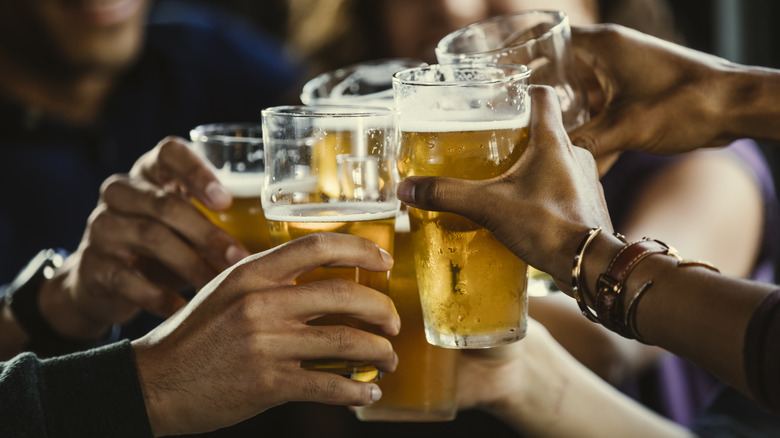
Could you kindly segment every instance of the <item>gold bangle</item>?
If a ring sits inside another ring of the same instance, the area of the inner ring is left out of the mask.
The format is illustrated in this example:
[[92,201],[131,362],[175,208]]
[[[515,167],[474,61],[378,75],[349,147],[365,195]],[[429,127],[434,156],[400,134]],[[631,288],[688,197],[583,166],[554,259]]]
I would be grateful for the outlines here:
[[596,227],[589,230],[588,234],[583,239],[579,245],[575,254],[572,270],[572,294],[576,301],[583,315],[593,322],[598,322],[597,316],[593,311],[589,309],[585,302],[581,293],[583,290],[580,283],[580,276],[584,254],[588,247],[598,234],[602,231],[602,227]]

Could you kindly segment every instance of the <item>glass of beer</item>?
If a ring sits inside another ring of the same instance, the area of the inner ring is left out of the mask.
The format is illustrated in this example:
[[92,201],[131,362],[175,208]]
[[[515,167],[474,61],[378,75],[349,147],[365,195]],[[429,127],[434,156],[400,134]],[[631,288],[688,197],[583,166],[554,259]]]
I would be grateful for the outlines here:
[[408,214],[404,211],[397,217],[394,248],[394,265],[390,273],[389,293],[401,318],[402,328],[400,334],[390,339],[399,358],[398,366],[395,372],[385,375],[378,384],[382,391],[382,398],[373,404],[355,408],[357,418],[364,421],[393,421],[416,422],[448,421],[454,419],[457,413],[456,391],[458,351],[430,345],[426,340],[421,309]]
[[212,164],[219,180],[233,197],[232,203],[227,210],[218,212],[210,210],[194,199],[192,201],[211,221],[229,233],[241,243],[251,252],[260,252],[270,248],[270,235],[260,199],[264,182],[264,154],[261,125],[258,123],[242,122],[240,123],[220,123],[197,126],[190,131],[190,147],[198,154]]
[[[268,219],[272,247],[312,233],[323,232],[347,233],[367,238],[392,255],[395,218],[400,204],[394,192],[398,180],[394,157],[398,139],[394,113],[390,108],[347,106],[280,106],[262,110],[262,120],[266,165],[266,181],[262,197],[263,210]],[[296,282],[301,283],[338,278],[351,280],[388,294],[388,272],[371,272],[358,268],[336,267],[321,267],[298,278]],[[333,359],[332,360],[306,361],[302,364],[305,368],[328,371],[362,381],[374,381],[381,375],[372,364]],[[310,322],[314,324],[353,325],[367,330],[348,317],[329,316]]]
[[[389,421],[422,422],[447,421],[454,419],[457,413],[456,387],[458,351],[434,346],[426,341],[416,277],[408,214],[404,209],[396,219],[394,249],[395,262],[390,274],[389,295],[393,300],[402,322],[402,331],[390,339],[400,360],[396,371],[383,377],[378,383],[384,395],[378,402],[355,409],[357,418],[363,421]],[[423,61],[401,58],[388,58],[353,64],[315,77],[304,86],[300,98],[306,104],[351,104],[358,103],[393,106],[392,75],[403,69],[428,65]]]
[[393,101],[392,86],[392,75],[400,70],[427,65],[424,61],[410,58],[384,58],[356,63],[323,73],[311,79],[304,85],[300,94],[301,102],[306,105],[325,105],[329,104],[342,105],[370,105],[391,106]]
[[531,67],[530,83],[549,85],[555,89],[559,98],[565,129],[570,130],[581,125],[589,119],[586,87],[576,71],[575,61],[571,47],[571,31],[568,17],[564,12],[554,11],[534,10],[498,16],[477,22],[452,32],[440,40],[435,50],[438,62],[443,64],[461,62],[486,62],[504,64],[522,64]]
[[[516,162],[527,146],[530,104],[527,92],[528,67],[519,65],[475,64],[449,64],[409,69],[394,74],[395,109],[398,113],[401,136],[398,159],[399,174],[403,177],[418,175],[455,177],[463,179],[487,179],[502,174]],[[409,212],[415,262],[427,341],[435,345],[448,348],[486,348],[516,341],[525,336],[527,313],[527,265],[496,240],[490,231],[459,215],[410,208]]]

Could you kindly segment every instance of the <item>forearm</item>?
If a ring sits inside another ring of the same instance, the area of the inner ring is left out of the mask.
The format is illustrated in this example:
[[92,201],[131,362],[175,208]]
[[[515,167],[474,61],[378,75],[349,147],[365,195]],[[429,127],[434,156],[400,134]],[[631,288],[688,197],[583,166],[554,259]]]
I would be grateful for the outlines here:
[[23,351],[25,345],[28,340],[27,336],[18,324],[9,308],[3,299],[0,303],[0,360],[7,360]]
[[722,105],[723,115],[723,126],[729,139],[748,138],[780,144],[780,99],[780,71],[769,68],[736,66],[733,70],[726,71],[722,75],[729,84],[727,90],[725,101]]
[[[639,263],[630,275],[623,290],[622,299],[624,303],[646,282],[652,280],[652,286],[637,305],[636,317],[637,331],[648,342],[659,346],[688,359],[711,372],[727,383],[749,395],[743,363],[745,335],[749,321],[760,303],[776,286],[731,278],[700,267],[679,267],[675,258],[668,256],[654,255]],[[623,244],[614,237],[600,236],[588,251],[583,267],[585,271],[583,278],[590,292],[595,290],[597,277],[606,270],[607,265]]]
[[[535,352],[534,358],[522,358],[526,372],[515,374],[522,375],[525,387],[531,383],[532,389],[524,391],[514,391],[493,413],[525,436],[545,438],[622,436],[643,437],[693,437],[690,432],[650,411],[624,395],[586,369],[558,345],[550,341],[549,348]],[[518,394],[527,394],[524,399]]]

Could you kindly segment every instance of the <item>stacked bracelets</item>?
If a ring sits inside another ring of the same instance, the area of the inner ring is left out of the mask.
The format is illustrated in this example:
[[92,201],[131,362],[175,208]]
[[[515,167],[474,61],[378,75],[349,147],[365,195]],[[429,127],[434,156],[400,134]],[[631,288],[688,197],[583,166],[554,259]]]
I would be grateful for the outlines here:
[[580,244],[575,255],[572,271],[572,292],[582,312],[589,320],[600,323],[609,329],[627,338],[645,342],[639,334],[636,325],[636,310],[638,302],[652,285],[652,279],[646,282],[633,294],[626,307],[623,292],[628,277],[639,262],[652,255],[659,254],[673,256],[677,261],[679,266],[700,266],[718,272],[716,268],[705,262],[681,259],[675,249],[658,240],[645,238],[629,244],[621,234],[614,234],[625,244],[612,259],[605,272],[599,275],[596,285],[596,293],[592,310],[586,305],[584,298],[584,289],[580,279],[583,258],[588,247],[602,230],[599,226],[590,230]]

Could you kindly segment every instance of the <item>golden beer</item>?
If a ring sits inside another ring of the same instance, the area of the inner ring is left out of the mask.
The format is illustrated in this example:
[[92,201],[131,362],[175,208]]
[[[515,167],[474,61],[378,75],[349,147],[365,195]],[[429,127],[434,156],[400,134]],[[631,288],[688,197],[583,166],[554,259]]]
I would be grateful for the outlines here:
[[[306,235],[319,232],[332,232],[356,235],[370,240],[391,254],[393,253],[393,237],[396,209],[388,210],[392,205],[381,203],[363,202],[345,203],[299,204],[267,209],[266,213],[268,220],[272,245],[276,246]],[[321,267],[299,277],[296,283],[304,283],[338,278],[351,280],[388,294],[388,273],[367,271],[359,268]],[[380,378],[380,372],[370,363],[358,363],[334,358],[330,359],[305,361],[301,364],[305,368],[333,372],[359,381],[372,381]],[[328,316],[314,320],[312,324],[327,325],[343,324],[367,329],[356,321],[343,316]]]
[[218,172],[218,178],[233,198],[231,205],[227,210],[219,212],[211,211],[193,198],[193,202],[206,217],[219,227],[226,231],[243,245],[249,252],[254,253],[265,251],[271,247],[268,225],[262,210],[261,197],[264,180],[264,173],[232,173]]
[[378,384],[383,394],[380,400],[370,405],[356,408],[356,414],[359,419],[366,421],[447,421],[455,418],[457,411],[456,388],[458,351],[433,346],[426,341],[415,270],[414,257],[408,221],[408,216],[400,216],[396,228],[394,265],[390,273],[390,284],[389,293],[401,318],[402,326],[400,334],[390,339],[399,358],[399,363],[395,372],[384,376]]
[[[527,313],[527,265],[494,238],[491,232],[464,217],[449,213],[427,211],[410,208],[411,231],[415,249],[415,259],[427,340],[435,345],[451,348],[479,348],[512,342],[524,337]],[[406,123],[401,125],[401,148],[398,165],[401,176],[424,175],[443,176],[474,180],[494,177],[508,170],[525,150],[528,139],[528,117],[495,122]]]

